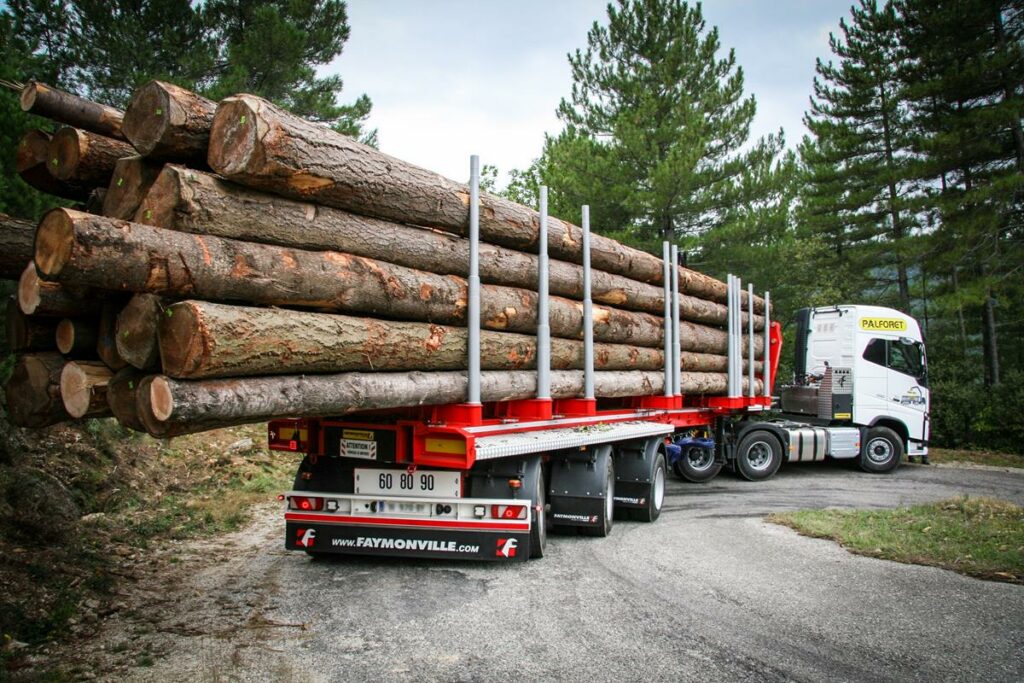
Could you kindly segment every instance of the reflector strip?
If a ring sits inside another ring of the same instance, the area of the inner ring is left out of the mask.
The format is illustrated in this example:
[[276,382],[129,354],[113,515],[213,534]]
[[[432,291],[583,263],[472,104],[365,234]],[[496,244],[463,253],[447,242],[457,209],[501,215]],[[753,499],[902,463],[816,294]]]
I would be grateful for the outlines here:
[[528,531],[530,527],[529,523],[503,523],[490,521],[482,522],[446,520],[426,520],[387,518],[348,517],[332,515],[323,515],[299,513],[285,513],[285,521],[298,521],[337,524],[349,524],[361,526],[402,526],[444,528],[449,529],[512,531]]

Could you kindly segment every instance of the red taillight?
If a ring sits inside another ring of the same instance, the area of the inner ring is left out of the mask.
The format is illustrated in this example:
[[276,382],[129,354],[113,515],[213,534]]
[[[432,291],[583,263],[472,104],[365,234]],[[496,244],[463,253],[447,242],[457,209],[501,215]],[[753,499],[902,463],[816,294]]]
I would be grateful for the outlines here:
[[303,511],[318,511],[323,509],[324,505],[324,499],[320,497],[290,496],[289,503],[291,508]]
[[526,519],[526,515],[527,507],[522,505],[501,506],[497,505],[491,505],[491,517],[499,519]]

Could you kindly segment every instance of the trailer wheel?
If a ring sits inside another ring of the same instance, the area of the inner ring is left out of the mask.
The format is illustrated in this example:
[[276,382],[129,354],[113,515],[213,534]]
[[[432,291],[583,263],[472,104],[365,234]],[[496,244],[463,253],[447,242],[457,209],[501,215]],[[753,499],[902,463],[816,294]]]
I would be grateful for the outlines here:
[[598,462],[604,461],[606,463],[605,468],[605,482],[602,499],[604,504],[604,525],[595,527],[580,527],[581,532],[586,535],[598,537],[607,537],[612,530],[614,518],[614,487],[615,483],[614,460],[610,452],[603,458],[598,458]]
[[744,478],[750,481],[757,481],[767,479],[776,473],[782,462],[782,447],[778,438],[770,432],[762,429],[756,429],[747,433],[740,441],[736,451],[736,464],[739,474]]
[[643,522],[654,522],[660,515],[664,502],[667,478],[667,470],[664,453],[659,448],[652,471],[650,490],[646,507],[637,509],[629,509],[632,519]]
[[874,427],[868,430],[862,448],[859,460],[859,464],[862,470],[871,473],[886,473],[896,469],[902,459],[904,449],[902,440],[892,429],[885,427]]
[[673,465],[673,469],[677,476],[691,483],[702,483],[710,480],[717,476],[722,467],[722,462],[716,462],[713,450],[696,446],[691,446],[684,449],[679,458]]

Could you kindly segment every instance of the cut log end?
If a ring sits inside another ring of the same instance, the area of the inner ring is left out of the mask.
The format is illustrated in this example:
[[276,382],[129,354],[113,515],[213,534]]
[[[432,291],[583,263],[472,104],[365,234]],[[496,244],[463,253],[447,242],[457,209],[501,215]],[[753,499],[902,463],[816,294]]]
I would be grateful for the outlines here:
[[37,165],[47,159],[51,135],[41,130],[33,129],[26,132],[20,140],[16,151],[15,164],[16,171],[20,173]]
[[[60,273],[70,257],[74,239],[74,223],[65,209],[53,209],[45,215],[37,230],[35,245],[35,266],[44,277],[51,278],[56,278]],[[19,301],[21,301],[21,289],[19,285]]]
[[259,114],[254,103],[249,101],[244,96],[228,97],[219,104],[211,131],[208,158],[209,165],[219,172],[229,175],[243,172],[249,168],[259,148],[257,134]]
[[[98,403],[106,408],[105,389],[106,385],[113,373],[110,369],[99,363],[73,362],[65,364],[60,377],[60,391],[64,406],[70,416],[74,418],[82,418],[91,412],[95,412]],[[102,392],[102,397],[97,399],[97,392]]]
[[75,346],[75,329],[74,322],[70,319],[65,318],[61,320],[57,327],[56,334],[56,342],[58,350],[63,354],[67,355],[71,353]]
[[150,155],[164,136],[170,121],[170,98],[163,84],[157,81],[151,81],[135,91],[123,122],[123,131],[132,144],[143,156]]
[[134,222],[160,227],[169,228],[174,227],[174,212],[181,199],[180,189],[180,168],[164,167],[143,198],[134,217]]
[[161,298],[148,294],[136,294],[120,312],[116,321],[116,348],[119,356],[129,364],[140,370],[155,368],[160,364],[160,356],[157,344],[157,328],[163,311]]
[[55,178],[63,180],[68,180],[75,177],[80,160],[87,152],[89,141],[88,137],[81,131],[72,127],[65,127],[58,130],[50,141],[48,167]]
[[167,421],[173,413],[174,404],[173,395],[167,378],[163,376],[157,376],[150,379],[148,390],[149,406],[153,416],[161,422]]
[[23,354],[17,358],[5,390],[7,402],[7,409],[12,422],[17,426],[37,428],[55,424],[70,419],[59,396],[59,376],[65,361],[57,353]]
[[19,279],[17,295],[19,307],[25,315],[33,315],[41,303],[40,285],[40,280],[34,263],[29,263]]
[[39,89],[46,87],[34,81],[29,81],[22,89],[19,99],[22,111],[27,112],[31,111],[36,101]]
[[160,356],[165,366],[175,368],[181,376],[189,376],[200,368],[206,350],[207,341],[202,333],[204,327],[201,310],[192,302],[181,302],[167,309],[164,316],[159,319],[159,334]]

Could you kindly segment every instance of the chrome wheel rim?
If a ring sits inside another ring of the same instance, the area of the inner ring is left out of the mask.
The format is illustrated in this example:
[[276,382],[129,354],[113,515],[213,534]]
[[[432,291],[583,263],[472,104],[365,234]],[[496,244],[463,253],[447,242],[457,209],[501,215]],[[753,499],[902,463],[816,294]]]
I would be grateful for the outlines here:
[[664,467],[658,467],[656,471],[653,490],[653,502],[655,510],[660,510],[663,504],[665,493],[666,476]]
[[893,446],[889,440],[884,438],[879,437],[868,442],[866,449],[867,458],[874,464],[885,464],[891,460],[893,453]]
[[685,456],[687,464],[692,471],[697,472],[701,472],[710,468],[714,462],[714,456],[711,449],[695,446],[691,446],[687,451]]
[[772,461],[772,448],[766,441],[756,441],[749,446],[745,454],[745,457],[748,465],[752,470],[759,471],[767,470]]

